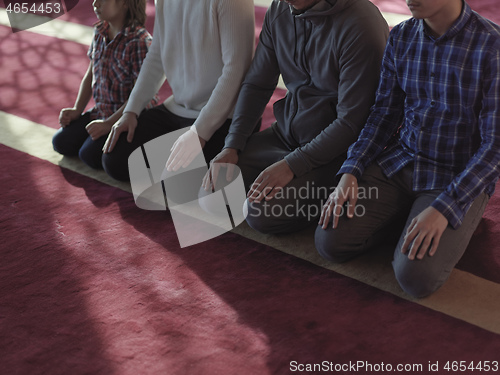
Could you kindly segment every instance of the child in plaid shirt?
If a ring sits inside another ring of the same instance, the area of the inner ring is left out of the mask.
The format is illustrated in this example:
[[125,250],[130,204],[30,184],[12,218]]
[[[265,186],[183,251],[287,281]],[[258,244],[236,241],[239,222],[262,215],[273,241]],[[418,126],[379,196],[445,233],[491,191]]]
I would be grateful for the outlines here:
[[[90,64],[82,80],[76,101],[72,108],[65,108],[61,110],[59,118],[61,128],[57,131],[52,140],[54,149],[63,155],[74,156],[78,155],[82,161],[91,167],[97,169],[102,168],[102,149],[113,124],[120,118],[138,75],[142,64],[152,40],[151,36],[144,27],[146,16],[146,0],[93,0],[93,8],[100,21],[95,26],[93,41],[88,52]],[[82,114],[92,95],[96,106]],[[157,96],[151,102],[151,106],[157,102]]]

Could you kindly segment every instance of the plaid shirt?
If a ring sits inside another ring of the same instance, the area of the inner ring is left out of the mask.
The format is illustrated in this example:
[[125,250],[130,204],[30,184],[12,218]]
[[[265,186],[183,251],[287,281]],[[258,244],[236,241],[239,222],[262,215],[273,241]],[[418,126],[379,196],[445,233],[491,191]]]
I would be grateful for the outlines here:
[[381,76],[375,104],[358,141],[350,147],[347,160],[338,173],[350,173],[359,178],[365,167],[375,160],[389,178],[405,166],[414,163],[412,191],[443,190],[432,205],[447,218],[452,228],[458,228],[474,199],[484,192],[491,196],[500,173],[500,27],[479,15],[464,2],[463,10],[459,18],[445,34],[436,39],[428,34],[424,22],[413,18],[398,25],[391,32],[383,59]]
[[[152,40],[151,36],[145,28],[137,27],[134,31],[129,27],[125,28],[115,36],[114,40],[108,41],[108,34],[109,26],[107,22],[100,22],[95,25],[94,38],[87,53],[93,64],[93,78],[92,87],[95,106],[91,111],[93,118],[106,119],[119,109],[128,99],[138,75],[142,64]],[[159,98],[155,96],[149,106],[156,104]]]

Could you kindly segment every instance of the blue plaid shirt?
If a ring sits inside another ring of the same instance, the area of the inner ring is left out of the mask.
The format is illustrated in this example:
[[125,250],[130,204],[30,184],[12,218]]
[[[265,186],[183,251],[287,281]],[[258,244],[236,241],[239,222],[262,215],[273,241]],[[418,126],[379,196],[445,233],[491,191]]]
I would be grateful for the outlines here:
[[338,173],[350,173],[359,178],[366,167],[375,160],[389,178],[407,165],[413,163],[414,168],[412,189],[416,191],[443,190],[432,205],[447,218],[453,228],[458,228],[474,199],[484,192],[492,196],[499,176],[500,150],[500,27],[479,15],[465,3],[460,17],[445,34],[435,39],[427,32],[424,21],[412,18],[393,28],[388,41],[382,64],[381,76],[375,104],[358,140],[349,149],[348,158]]

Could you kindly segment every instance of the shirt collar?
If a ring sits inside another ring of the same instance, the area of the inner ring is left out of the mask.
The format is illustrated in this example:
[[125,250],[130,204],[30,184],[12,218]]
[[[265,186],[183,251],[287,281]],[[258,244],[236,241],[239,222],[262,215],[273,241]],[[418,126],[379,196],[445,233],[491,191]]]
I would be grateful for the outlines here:
[[436,41],[443,41],[448,40],[452,38],[460,32],[465,26],[469,20],[472,14],[472,10],[468,4],[464,0],[461,14],[458,18],[447,31],[447,32],[438,38],[431,37],[425,28],[425,24],[423,19],[418,20],[420,24],[419,28],[421,32],[422,32]]
[[[108,22],[104,21],[99,21],[95,26],[95,27],[97,31],[101,36],[107,40],[108,36],[109,25]],[[115,38],[122,34],[126,37],[129,33],[131,29],[130,27],[125,27],[119,32],[118,33]]]
[[96,24],[95,25],[96,30],[102,37],[107,38],[108,35],[109,25],[108,23],[104,21],[101,21]]

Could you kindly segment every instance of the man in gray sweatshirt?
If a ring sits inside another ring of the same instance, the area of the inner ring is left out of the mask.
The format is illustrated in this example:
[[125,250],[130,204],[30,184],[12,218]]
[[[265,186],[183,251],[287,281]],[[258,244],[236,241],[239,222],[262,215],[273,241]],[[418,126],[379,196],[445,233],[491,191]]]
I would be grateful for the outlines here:
[[[378,83],[381,61],[388,35],[388,26],[378,9],[368,0],[274,0],[267,11],[255,56],[241,88],[231,126],[223,149],[213,160],[203,184],[206,191],[223,185],[234,178],[234,168],[220,169],[219,162],[239,166],[248,192],[246,206],[248,210],[247,221],[252,228],[264,233],[284,233],[296,231],[318,220],[322,205],[335,185],[335,175],[345,159],[347,149],[357,138],[367,118]],[[278,83],[281,74],[288,91],[285,97],[274,104],[275,123],[264,131],[252,134]],[[219,173],[227,178],[219,178]]]

